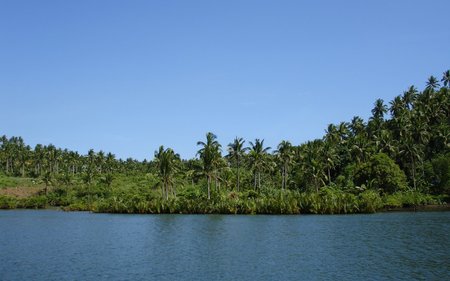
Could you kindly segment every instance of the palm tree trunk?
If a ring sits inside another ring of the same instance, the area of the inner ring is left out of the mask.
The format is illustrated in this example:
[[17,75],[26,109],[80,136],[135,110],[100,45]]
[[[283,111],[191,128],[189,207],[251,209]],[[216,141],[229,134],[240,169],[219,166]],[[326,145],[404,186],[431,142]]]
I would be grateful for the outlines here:
[[169,192],[170,186],[167,182],[166,185],[166,200],[170,199],[169,198]]
[[415,162],[413,158],[414,157],[411,157],[412,161],[412,170],[413,184],[414,190],[417,190],[416,185],[415,170]]
[[317,194],[319,190],[317,179],[317,177],[314,178],[314,179],[316,190]]
[[331,187],[331,176],[330,169],[328,166],[327,171],[328,169],[328,176],[329,184]]
[[258,172],[258,188],[260,191],[261,187],[261,174],[262,173]]
[[209,201],[211,197],[210,196],[210,188],[211,178],[208,174],[207,181],[208,195],[208,199]]
[[240,182],[239,167],[239,158],[237,161],[237,189],[238,193],[240,189]]
[[285,173],[284,171],[285,176],[284,183],[284,189],[287,189],[288,177],[288,168],[286,165],[285,169]]

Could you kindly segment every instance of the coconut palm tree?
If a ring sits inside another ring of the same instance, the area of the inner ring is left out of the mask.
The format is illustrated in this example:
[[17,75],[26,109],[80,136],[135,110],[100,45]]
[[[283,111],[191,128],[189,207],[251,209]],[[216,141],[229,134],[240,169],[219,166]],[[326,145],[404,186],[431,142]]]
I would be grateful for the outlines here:
[[103,172],[103,167],[105,163],[105,153],[101,150],[97,153],[96,158],[96,165],[98,168],[100,174],[104,173]]
[[264,140],[255,139],[255,143],[249,141],[250,145],[249,157],[251,169],[253,170],[254,176],[254,189],[260,189],[261,185],[261,172],[266,168],[268,151],[272,148],[268,147],[264,147]]
[[164,146],[160,146],[158,151],[155,151],[155,160],[157,164],[158,168],[158,174],[160,177],[160,181],[162,185],[162,195],[167,201],[169,197],[169,192],[176,196],[174,185],[174,176],[178,168],[179,155],[174,152],[171,148],[164,149]]
[[306,143],[303,147],[303,156],[302,168],[307,179],[308,183],[312,184],[315,188],[316,192],[319,192],[319,187],[325,185],[326,173],[325,175],[324,159],[322,159],[323,155],[323,140],[314,140]]
[[288,141],[283,140],[278,146],[276,151],[275,152],[277,158],[281,169],[282,179],[281,189],[285,189],[287,185],[287,183],[289,170],[289,166],[290,166],[293,159],[293,149],[291,143]]
[[48,193],[48,187],[52,185],[53,181],[53,177],[50,171],[48,171],[43,175],[42,180],[43,181],[45,185],[45,190],[44,188],[45,194],[46,196]]
[[201,148],[197,153],[202,161],[203,167],[202,165],[203,172],[207,179],[208,199],[209,201],[211,197],[211,182],[214,175],[216,169],[215,164],[217,163],[217,159],[221,157],[221,146],[217,140],[217,136],[210,132],[206,133],[206,142],[200,141],[196,142],[198,146],[201,146]]
[[416,88],[413,85],[409,87],[407,91],[404,92],[402,98],[404,103],[408,110],[410,110],[412,109],[412,105],[415,100],[417,97],[418,92]]
[[236,166],[237,185],[236,185],[238,193],[240,190],[240,166],[241,160],[244,155],[246,150],[248,150],[248,148],[244,146],[245,141],[241,138],[236,137],[233,142],[228,145],[228,156],[230,160],[235,162]]
[[426,84],[426,89],[424,90],[432,92],[438,87],[439,87],[439,83],[437,78],[433,76],[430,76],[427,81]]
[[441,81],[445,87],[450,88],[450,70],[448,70],[443,73],[443,79],[442,77]]
[[116,162],[115,155],[110,152],[106,155],[105,163],[106,165],[106,169],[110,174],[115,168],[115,164]]
[[403,142],[401,147],[400,148],[399,154],[403,157],[405,163],[408,163],[411,178],[413,182],[413,187],[415,191],[417,188],[416,171],[417,161],[421,161],[421,152],[420,145],[415,142],[412,138],[413,137],[409,136]]
[[370,117],[370,121],[368,125],[370,134],[370,136],[372,139],[379,135],[381,130],[383,129],[384,121],[384,115],[387,113],[388,109],[383,100],[381,99],[377,99],[375,103],[374,107],[371,112],[372,112],[372,117]]
[[400,118],[403,114],[403,112],[406,108],[404,100],[400,97],[402,96],[397,96],[390,102],[390,106],[389,110],[391,114],[391,116],[395,119]]
[[384,103],[383,99],[377,99],[375,102],[374,107],[371,112],[372,112],[372,120],[383,120],[384,116],[387,112],[387,107]]
[[25,177],[25,167],[29,159],[31,154],[30,151],[30,147],[27,145],[26,147],[24,143],[19,147],[18,156],[19,160],[21,169],[21,176],[24,177]]
[[364,122],[362,118],[358,116],[354,116],[351,121],[351,122],[349,126],[351,134],[353,137],[357,135],[359,135],[365,132],[365,126]]

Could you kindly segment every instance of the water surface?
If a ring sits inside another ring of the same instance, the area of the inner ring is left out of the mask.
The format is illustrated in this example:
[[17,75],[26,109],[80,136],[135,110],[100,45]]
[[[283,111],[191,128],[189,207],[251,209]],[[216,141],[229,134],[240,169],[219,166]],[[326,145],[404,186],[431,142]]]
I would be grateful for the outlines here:
[[205,215],[121,215],[43,210],[12,210],[0,212],[0,280],[326,280],[450,280],[450,212],[404,213],[385,213],[369,215],[315,216],[261,216]]

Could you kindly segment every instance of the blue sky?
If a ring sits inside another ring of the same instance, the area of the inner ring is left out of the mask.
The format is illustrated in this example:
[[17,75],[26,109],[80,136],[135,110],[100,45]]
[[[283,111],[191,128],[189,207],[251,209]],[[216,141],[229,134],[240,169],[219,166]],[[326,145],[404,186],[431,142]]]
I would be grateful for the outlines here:
[[152,159],[154,152],[160,144],[171,147],[184,158],[195,157],[197,140],[203,140],[206,132],[213,131],[224,148],[236,135],[249,140],[263,137],[268,145],[274,147],[283,139],[299,144],[322,136],[327,124],[348,121],[355,115],[368,119],[375,99],[380,98],[389,101],[412,84],[422,90],[429,75],[441,76],[450,66],[450,33],[449,29],[450,1],[182,1],[4,1],[0,2],[0,134],[22,136],[29,145],[50,143],[85,154],[88,149],[111,151],[121,158]]

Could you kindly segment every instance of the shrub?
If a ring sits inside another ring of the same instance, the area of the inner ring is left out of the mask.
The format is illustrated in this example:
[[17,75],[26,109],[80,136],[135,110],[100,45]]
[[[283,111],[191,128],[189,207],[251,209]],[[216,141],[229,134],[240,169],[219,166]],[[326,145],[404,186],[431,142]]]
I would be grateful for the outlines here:
[[369,161],[358,166],[356,169],[354,177],[355,183],[360,186],[364,184],[373,189],[380,189],[386,193],[392,193],[398,191],[405,190],[407,187],[405,174],[395,162],[384,153],[379,153],[372,156]]

